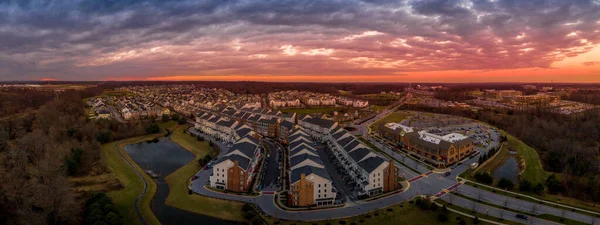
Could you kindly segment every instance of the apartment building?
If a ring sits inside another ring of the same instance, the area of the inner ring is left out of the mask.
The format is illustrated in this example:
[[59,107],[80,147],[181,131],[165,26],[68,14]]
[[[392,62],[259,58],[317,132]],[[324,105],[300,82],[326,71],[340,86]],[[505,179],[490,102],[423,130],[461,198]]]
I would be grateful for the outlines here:
[[338,127],[338,123],[332,120],[324,119],[317,117],[313,117],[308,115],[304,115],[303,117],[298,119],[298,125],[302,127],[310,136],[323,143],[327,141],[327,136],[330,131]]
[[328,146],[338,161],[349,175],[354,179],[353,184],[360,189],[360,195],[366,195],[371,196],[395,190],[401,187],[398,181],[398,167],[390,160],[385,159],[374,152],[346,130],[338,128],[331,131],[328,135],[329,139]]
[[293,138],[288,147],[288,163],[287,167],[289,168],[288,177],[289,178],[288,205],[294,207],[317,206],[331,205],[334,204],[337,193],[334,187],[330,176],[325,169],[324,165],[317,151],[313,146],[314,144],[309,135],[304,132],[301,128],[296,128],[290,138]]
[[248,192],[252,187],[252,182],[257,172],[258,164],[262,156],[259,140],[251,136],[245,136],[245,137],[237,141],[230,149],[229,153],[217,161],[213,167],[213,172],[209,178],[210,186],[214,188],[237,192]]
[[456,133],[453,133],[442,136],[429,133],[426,131],[419,131],[413,128],[397,123],[379,124],[379,132],[382,137],[397,144],[398,146],[406,148],[407,150],[427,159],[429,162],[446,165],[454,163],[459,161],[473,153],[474,153],[473,144],[473,139],[464,135]]

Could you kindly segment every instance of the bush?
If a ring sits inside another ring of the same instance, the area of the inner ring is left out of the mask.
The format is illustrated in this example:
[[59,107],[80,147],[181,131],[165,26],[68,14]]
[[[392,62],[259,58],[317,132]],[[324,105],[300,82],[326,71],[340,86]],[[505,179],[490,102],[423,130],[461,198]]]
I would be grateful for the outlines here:
[[201,136],[196,136],[196,139],[199,141],[204,141],[204,138]]
[[475,177],[476,180],[485,184],[492,184],[493,182],[493,178],[490,174],[489,172],[478,172],[480,173],[476,173],[474,177]]
[[162,121],[164,122],[168,122],[170,119],[168,115],[164,114],[162,116]]
[[429,200],[419,197],[417,197],[415,201],[415,203],[419,208],[423,210],[427,210],[431,208],[431,202]]
[[171,120],[176,121],[178,121],[180,118],[181,117],[177,114],[173,114],[171,117]]
[[247,220],[252,220],[255,216],[256,215],[252,212],[248,211],[247,212],[243,212],[243,217]]
[[187,122],[185,118],[183,117],[182,117],[178,120],[178,124],[181,125],[185,124]]
[[438,205],[434,203],[431,203],[430,208],[430,210],[435,211],[439,210],[438,209]]
[[253,217],[251,221],[252,225],[259,225],[263,224],[263,221],[258,217]]
[[145,128],[146,132],[149,134],[155,134],[160,132],[160,128],[158,124],[154,123],[152,123],[148,124]]
[[252,210],[252,206],[248,203],[246,203],[242,206],[242,210],[243,212],[247,212],[251,210]]
[[526,180],[521,180],[519,186],[519,190],[525,192],[531,192],[533,189],[533,185],[530,181]]
[[438,214],[438,217],[437,217],[440,222],[447,222],[449,219],[448,215],[444,213],[442,213]]
[[508,179],[503,177],[498,183],[498,187],[502,189],[511,189],[515,186],[514,185],[512,181]]
[[555,193],[560,193],[564,192],[564,186],[563,186],[561,181],[557,178],[555,174],[551,174],[546,180],[546,185],[548,189],[549,192],[554,194]]
[[77,148],[73,148],[72,150],[71,148],[71,154],[65,158],[65,167],[66,165],[68,175],[71,176],[75,175],[79,166],[81,160],[81,156],[83,152],[81,149]]
[[477,216],[473,218],[473,224],[479,224],[480,222],[480,220]]
[[111,225],[123,225],[123,217],[119,213],[114,207],[112,202],[105,193],[96,193],[91,196],[86,202],[86,207],[84,211],[85,220],[85,224]]
[[466,225],[466,222],[464,220],[460,220],[458,224],[461,225]]
[[543,194],[545,188],[542,183],[536,183],[538,184],[534,186],[532,190],[535,193],[539,195]]
[[98,133],[96,137],[97,141],[101,143],[102,144],[109,143],[112,139],[111,131],[110,130],[106,130]]

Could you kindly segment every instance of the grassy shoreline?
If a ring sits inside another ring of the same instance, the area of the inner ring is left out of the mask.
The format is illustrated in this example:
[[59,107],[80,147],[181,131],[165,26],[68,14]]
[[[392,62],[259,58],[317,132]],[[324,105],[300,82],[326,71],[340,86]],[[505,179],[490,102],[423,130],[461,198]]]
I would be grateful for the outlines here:
[[213,152],[207,141],[201,142],[187,133],[183,133],[185,125],[177,128],[171,136],[171,140],[195,155],[195,159],[180,168],[165,178],[170,191],[165,203],[170,206],[193,213],[205,215],[225,220],[232,221],[241,222],[245,221],[242,215],[242,207],[243,203],[213,198],[195,194],[189,195],[188,192],[189,179],[201,168],[198,160]]
[[[123,147],[127,145],[141,142],[164,136],[166,133],[165,128],[171,129],[176,125],[174,121],[164,123],[160,123],[161,132],[157,134],[144,135],[123,140],[116,141],[102,145],[102,150],[104,158],[111,175],[117,178],[123,186],[123,189],[108,192],[107,194],[113,202],[116,208],[120,211],[124,218],[125,224],[130,225],[136,225],[141,224],[136,215],[134,207],[135,198],[143,191],[144,182],[140,179],[136,173],[127,162],[131,162],[135,169],[138,170],[148,185],[145,195],[140,199],[138,207],[147,224],[155,225],[159,225],[160,222],[150,208],[150,204],[156,192],[157,188],[156,184],[124,151]],[[120,155],[119,151],[122,151],[125,161]]]

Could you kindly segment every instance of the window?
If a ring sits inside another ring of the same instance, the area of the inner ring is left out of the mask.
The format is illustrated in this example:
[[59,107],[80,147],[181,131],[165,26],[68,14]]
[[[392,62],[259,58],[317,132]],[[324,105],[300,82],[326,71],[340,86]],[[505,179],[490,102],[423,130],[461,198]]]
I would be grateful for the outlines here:
[[244,185],[242,184],[244,183],[240,181],[240,186]]
[[319,184],[318,187],[321,187],[321,184]]
[[243,180],[243,177],[240,177],[240,181]]
[[240,171],[240,175],[244,175],[244,172],[242,171]]
[[327,196],[327,194],[325,194],[324,197],[325,199]]
[[225,174],[222,174],[222,176],[223,178]]
[[318,198],[321,198],[321,195],[319,193]]
[[321,193],[321,190],[318,190],[318,193]]
[[324,184],[324,187],[327,187],[327,184]]

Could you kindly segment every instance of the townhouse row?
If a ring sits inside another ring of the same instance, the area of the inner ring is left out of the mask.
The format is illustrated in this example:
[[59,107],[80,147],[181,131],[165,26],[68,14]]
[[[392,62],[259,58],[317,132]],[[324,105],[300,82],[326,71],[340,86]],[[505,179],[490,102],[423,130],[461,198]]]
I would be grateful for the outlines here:
[[336,122],[316,117],[305,116],[299,120],[298,125],[302,127],[310,136],[319,141],[327,144],[329,150],[335,157],[340,166],[346,171],[359,193],[357,194],[372,196],[383,193],[393,191],[400,188],[398,168],[392,161],[380,156],[350,133],[340,126]]
[[333,184],[332,178],[328,173],[323,162],[320,157],[315,147],[311,137],[301,128],[294,128],[290,140],[288,147],[288,181],[289,186],[288,197],[288,206],[296,207],[333,205],[337,196],[337,192]]

